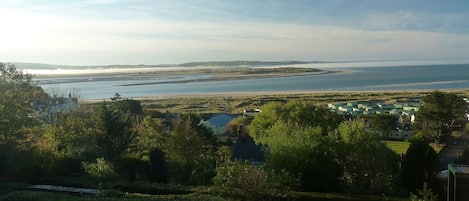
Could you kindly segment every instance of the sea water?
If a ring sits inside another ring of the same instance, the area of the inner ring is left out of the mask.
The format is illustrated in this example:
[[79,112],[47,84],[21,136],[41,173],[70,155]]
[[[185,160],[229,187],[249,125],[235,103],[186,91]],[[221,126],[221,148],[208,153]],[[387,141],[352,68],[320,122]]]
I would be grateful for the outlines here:
[[153,97],[173,95],[191,95],[195,94],[253,92],[273,92],[280,91],[284,92],[325,91],[371,91],[394,90],[426,90],[449,89],[469,89],[469,64],[440,64],[436,65],[402,66],[335,68],[331,70],[340,70],[340,73],[286,77],[212,81],[167,83],[170,81],[184,81],[210,77],[207,75],[179,75],[175,77],[153,77],[145,76],[131,79],[117,76],[112,77],[88,76],[58,78],[36,79],[37,83],[45,89],[55,88],[65,93],[69,91],[79,91],[83,99],[107,99],[118,93],[124,97]]

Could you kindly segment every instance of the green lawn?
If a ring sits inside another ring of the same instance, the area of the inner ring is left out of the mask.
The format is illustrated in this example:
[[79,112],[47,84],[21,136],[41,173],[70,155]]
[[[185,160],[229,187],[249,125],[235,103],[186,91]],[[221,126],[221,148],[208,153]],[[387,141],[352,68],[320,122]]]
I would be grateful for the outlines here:
[[395,152],[399,154],[403,153],[404,155],[411,144],[409,142],[401,141],[393,141],[383,140],[382,142],[389,148]]
[[[399,154],[403,153],[405,154],[410,145],[410,142],[402,141],[392,141],[384,140],[380,142],[382,142],[389,148],[395,152]],[[443,147],[435,146],[434,143],[430,143],[429,145],[437,152],[435,153],[439,153]]]

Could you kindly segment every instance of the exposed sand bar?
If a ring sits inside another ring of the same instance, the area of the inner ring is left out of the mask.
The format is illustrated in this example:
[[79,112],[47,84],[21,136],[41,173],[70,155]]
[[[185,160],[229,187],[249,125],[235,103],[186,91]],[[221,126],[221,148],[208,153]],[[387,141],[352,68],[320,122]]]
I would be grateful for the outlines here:
[[154,82],[145,82],[141,83],[131,84],[117,85],[120,86],[133,86],[144,85],[167,84],[182,83],[201,82],[216,81],[239,80],[252,79],[269,78],[284,77],[305,76],[316,75],[336,73],[343,72],[341,71],[320,71],[316,72],[312,72],[294,73],[277,73],[255,74],[216,74],[212,76],[206,78],[202,78],[185,80],[174,80]]

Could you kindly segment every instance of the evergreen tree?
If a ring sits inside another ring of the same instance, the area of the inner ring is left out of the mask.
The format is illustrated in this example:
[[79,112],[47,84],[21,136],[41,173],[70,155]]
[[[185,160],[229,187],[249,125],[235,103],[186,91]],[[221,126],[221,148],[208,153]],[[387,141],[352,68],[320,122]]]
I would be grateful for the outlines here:
[[428,183],[429,187],[435,192],[442,192],[442,187],[441,182],[435,177],[438,172],[439,166],[438,156],[432,147],[428,145],[426,141],[419,140],[415,140],[411,142],[411,143],[403,159],[402,166],[402,185],[404,189],[412,193],[416,193],[418,189],[422,189],[424,184],[424,183]]

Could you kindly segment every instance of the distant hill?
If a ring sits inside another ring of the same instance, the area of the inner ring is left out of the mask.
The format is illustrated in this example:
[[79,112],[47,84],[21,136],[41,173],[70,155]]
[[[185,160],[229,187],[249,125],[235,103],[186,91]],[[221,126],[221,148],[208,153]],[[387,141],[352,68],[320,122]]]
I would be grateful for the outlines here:
[[327,63],[325,62],[321,62],[317,61],[313,62],[309,61],[254,61],[241,60],[237,61],[217,61],[197,62],[190,62],[177,65],[179,66],[186,67],[207,66],[224,66],[228,67],[235,66],[266,66],[287,65],[301,64],[318,63]]
[[62,65],[57,65],[38,63],[24,63],[18,62],[12,63],[23,69],[73,69],[96,68],[130,68],[169,67],[198,67],[202,66],[211,67],[256,67],[269,66],[292,65],[299,64],[322,63],[337,63],[339,62],[323,61],[257,61],[240,60],[236,61],[217,61],[195,62],[191,62],[179,64],[169,64],[147,65],[143,64],[133,65],[102,65],[84,66]]

